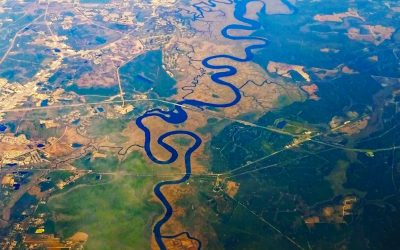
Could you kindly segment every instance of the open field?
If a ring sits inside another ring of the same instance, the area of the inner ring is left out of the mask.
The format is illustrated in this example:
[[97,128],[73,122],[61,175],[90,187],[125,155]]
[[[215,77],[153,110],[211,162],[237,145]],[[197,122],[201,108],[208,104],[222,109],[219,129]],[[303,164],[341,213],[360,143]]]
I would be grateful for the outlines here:
[[[87,249],[126,249],[133,245],[137,247],[136,249],[149,249],[150,242],[149,240],[153,218],[162,212],[162,207],[150,201],[152,192],[152,187],[157,180],[150,177],[135,178],[131,176],[121,174],[120,176],[114,175],[108,181],[90,184],[79,184],[68,191],[60,194],[49,200],[48,206],[53,213],[57,232],[64,238],[68,238],[78,231],[87,233],[89,237],[86,245]],[[137,154],[127,160],[120,163],[110,160],[95,160],[92,165],[94,169],[105,169],[109,167],[123,168],[128,165],[132,164],[132,167],[142,169],[146,167],[144,162],[140,160]]]

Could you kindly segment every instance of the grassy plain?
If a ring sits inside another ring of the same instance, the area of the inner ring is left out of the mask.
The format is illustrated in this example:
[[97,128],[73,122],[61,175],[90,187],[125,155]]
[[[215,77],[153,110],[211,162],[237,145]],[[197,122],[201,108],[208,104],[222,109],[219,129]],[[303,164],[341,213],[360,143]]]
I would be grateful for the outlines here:
[[[139,155],[134,153],[121,162],[114,159],[97,159],[91,162],[86,160],[87,168],[99,171],[109,171],[114,173],[111,177],[100,180],[96,183],[90,182],[90,184],[80,183],[50,200],[48,206],[55,216],[56,232],[60,234],[63,238],[68,238],[76,232],[81,231],[86,233],[90,236],[86,245],[86,249],[127,249],[132,246],[136,246],[136,249],[149,249],[150,245],[151,231],[154,217],[162,213],[162,207],[150,201],[153,187],[157,180],[151,177],[136,176],[132,175],[133,170],[142,170],[147,169],[147,165]],[[79,167],[83,165],[76,164]]]

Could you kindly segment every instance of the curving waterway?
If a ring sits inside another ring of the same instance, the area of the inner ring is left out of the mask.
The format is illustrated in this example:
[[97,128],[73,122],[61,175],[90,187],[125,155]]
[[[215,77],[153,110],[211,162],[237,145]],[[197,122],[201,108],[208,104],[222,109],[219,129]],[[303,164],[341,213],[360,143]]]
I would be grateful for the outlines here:
[[[180,124],[184,122],[188,119],[188,114],[181,106],[191,106],[202,109],[211,107],[218,108],[227,108],[235,105],[240,101],[241,97],[240,90],[230,82],[223,80],[227,77],[233,76],[237,73],[237,69],[233,65],[223,64],[224,65],[213,63],[216,59],[226,59],[237,62],[247,62],[253,59],[254,55],[253,50],[265,47],[268,44],[266,39],[249,35],[245,36],[235,35],[230,35],[231,31],[237,30],[250,32],[258,29],[262,26],[257,20],[253,20],[245,17],[247,4],[252,1],[240,2],[210,0],[192,4],[197,11],[193,16],[193,20],[203,18],[205,12],[211,12],[217,4],[234,4],[234,17],[242,24],[232,24],[228,25],[221,30],[221,34],[226,38],[232,40],[241,40],[252,41],[251,45],[244,48],[245,55],[243,58],[225,54],[221,54],[208,57],[202,60],[202,64],[206,68],[219,71],[210,76],[214,83],[228,88],[234,95],[233,99],[224,103],[218,103],[206,102],[194,99],[185,99],[180,102],[170,110],[153,109],[147,111],[135,121],[137,125],[144,133],[145,138],[144,145],[144,149],[147,155],[154,163],[161,164],[169,164],[173,163],[178,159],[179,155],[176,149],[165,141],[170,136],[182,135],[187,136],[192,138],[194,142],[187,150],[184,155],[185,175],[179,179],[163,181],[155,185],[154,192],[165,208],[164,216],[154,224],[153,232],[156,242],[161,250],[167,250],[162,239],[170,239],[185,235],[189,238],[198,242],[198,248],[201,249],[201,241],[191,236],[189,232],[184,232],[173,235],[162,235],[161,230],[162,226],[170,219],[173,214],[173,210],[171,205],[161,190],[164,186],[177,185],[185,182],[191,177],[191,157],[193,152],[201,145],[202,141],[200,137],[192,131],[182,130],[176,130],[167,132],[161,135],[157,140],[157,144],[169,152],[171,156],[166,160],[159,160],[153,153],[151,149],[151,142],[152,138],[150,129],[144,125],[143,121],[150,117],[157,117],[170,124]],[[262,1],[263,6],[261,9],[265,14],[266,6]]]

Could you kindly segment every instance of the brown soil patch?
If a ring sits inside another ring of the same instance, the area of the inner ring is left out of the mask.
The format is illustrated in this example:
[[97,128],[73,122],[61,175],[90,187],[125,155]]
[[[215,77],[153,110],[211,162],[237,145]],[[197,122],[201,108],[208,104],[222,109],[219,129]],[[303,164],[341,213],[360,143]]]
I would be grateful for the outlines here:
[[225,191],[227,195],[228,193],[228,196],[233,197],[231,198],[235,197],[235,196],[239,190],[240,184],[236,182],[232,181],[227,181],[226,185],[226,189]]
[[310,82],[310,76],[304,70],[304,66],[299,65],[295,65],[283,63],[276,62],[270,61],[267,66],[267,70],[271,73],[275,73],[283,77],[290,78],[291,78],[289,72],[293,70],[300,74],[307,82]]
[[315,84],[311,84],[313,85],[303,85],[301,88],[308,94],[310,99],[314,100],[318,100],[321,98],[315,94],[318,90],[318,86]]
[[356,74],[357,72],[347,66],[343,66],[342,68],[342,72],[346,74]]
[[173,239],[164,239],[165,244],[167,249],[176,250],[197,250],[199,246],[198,245],[197,241],[190,239],[185,235],[182,235],[178,237]]
[[394,33],[395,29],[392,27],[387,27],[380,25],[374,25],[376,26],[368,25],[363,25],[362,27],[367,30],[370,34],[361,34],[361,30],[358,28],[350,28],[348,31],[347,35],[350,39],[355,40],[368,42],[372,43],[377,46],[384,42],[385,41],[391,39],[393,33]]
[[339,13],[328,15],[323,15],[317,14],[319,15],[314,16],[314,20],[321,22],[344,22],[342,21],[346,18],[356,18],[360,20],[365,21],[365,19],[359,15],[357,11],[353,9],[349,9],[347,12]]
[[44,234],[40,234],[42,235],[26,235],[24,239],[24,243],[29,247],[32,246],[39,246],[43,247],[47,249],[61,249],[65,247],[70,248],[65,245],[65,244],[61,242],[60,238],[57,238],[52,235]]
[[333,207],[325,207],[322,212],[324,217],[332,217],[335,211]]
[[74,235],[69,238],[69,240],[76,242],[82,242],[82,243],[87,241],[89,236],[87,233],[81,232],[76,232]]
[[304,220],[304,221],[307,225],[312,224],[310,225],[315,224],[320,222],[320,218],[317,216],[312,216],[314,217],[309,217]]
[[86,145],[91,141],[77,133],[75,128],[72,128],[66,127],[63,134],[58,138],[52,137],[48,139],[48,141],[49,145],[44,148],[43,151],[53,157],[60,157],[68,155],[69,155],[75,150],[70,146],[74,143],[77,143],[82,145]]
[[367,127],[370,117],[368,116],[358,121],[353,122],[339,129],[339,131],[348,135],[352,135],[360,133],[361,131]]
[[89,72],[91,73],[86,73],[80,78],[76,81],[77,85],[81,88],[103,87],[102,88],[112,87],[118,84],[115,73],[115,67],[103,67],[100,69],[98,68],[93,71]]
[[266,10],[268,15],[283,14],[291,14],[291,11],[286,4],[285,4],[280,0],[263,0],[263,1],[267,6]]

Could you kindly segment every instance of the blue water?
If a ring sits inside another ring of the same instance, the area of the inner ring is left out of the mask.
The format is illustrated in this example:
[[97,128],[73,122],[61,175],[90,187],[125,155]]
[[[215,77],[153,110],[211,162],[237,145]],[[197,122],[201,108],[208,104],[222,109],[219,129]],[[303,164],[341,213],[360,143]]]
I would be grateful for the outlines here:
[[20,186],[20,184],[18,183],[17,183],[13,184],[14,191],[15,190],[19,190]]
[[96,107],[96,110],[101,113],[104,112],[104,108],[102,107]]
[[3,124],[0,124],[0,133],[3,132],[5,132],[7,128],[7,126]]
[[71,147],[74,148],[79,148],[83,146],[82,144],[78,143],[72,143]]
[[287,124],[287,122],[285,121],[281,121],[275,126],[279,129],[283,129]]
[[[187,150],[184,155],[185,171],[185,175],[179,179],[163,181],[155,185],[154,192],[165,208],[164,216],[155,224],[153,231],[155,239],[160,249],[164,250],[167,249],[162,239],[169,238],[175,238],[185,234],[189,238],[197,241],[200,249],[202,244],[200,240],[196,239],[187,232],[183,232],[175,235],[165,235],[161,234],[161,227],[170,219],[173,214],[172,206],[162,192],[162,187],[170,185],[177,185],[188,181],[191,175],[191,155],[202,143],[201,138],[193,132],[184,130],[169,131],[161,135],[157,140],[158,145],[167,150],[170,154],[169,160],[159,160],[153,153],[150,147],[151,143],[151,130],[145,126],[143,122],[147,117],[159,117],[164,121],[171,124],[179,124],[184,122],[188,119],[188,115],[184,109],[180,106],[175,106],[170,110],[153,109],[147,111],[135,121],[137,125],[145,134],[144,148],[147,156],[155,163],[164,165],[174,163],[178,157],[178,152],[170,145],[166,143],[166,139],[171,136],[180,135],[191,137],[194,142]],[[227,87],[234,95],[233,99],[224,103],[214,103],[206,102],[194,99],[185,99],[179,102],[178,105],[193,106],[201,109],[208,108],[224,108],[234,106],[240,101],[241,97],[240,90],[230,82],[223,79],[237,74],[237,70],[234,66],[228,65],[220,65],[212,62],[215,60],[223,58],[237,62],[247,62],[253,59],[254,55],[252,50],[264,48],[267,44],[267,40],[263,38],[250,36],[240,36],[230,35],[230,31],[237,30],[255,31],[261,27],[258,21],[246,18],[244,16],[246,12],[246,2],[235,2],[235,7],[234,14],[235,18],[244,24],[230,24],[221,30],[221,34],[226,38],[232,40],[240,40],[253,41],[254,43],[244,48],[245,56],[242,58],[227,54],[213,55],[202,60],[203,67],[218,71],[210,76],[215,84],[221,85]],[[192,5],[198,11],[192,15],[194,20],[203,18],[205,12],[210,12],[218,3],[223,4],[233,4],[232,0],[223,1],[209,0]],[[266,6],[263,6],[261,11],[265,12]],[[292,5],[288,6],[293,10]]]
[[41,107],[45,107],[48,106],[48,100],[46,99],[44,100],[42,100],[40,105]]
[[72,121],[72,125],[77,126],[80,124],[80,119],[79,119]]

